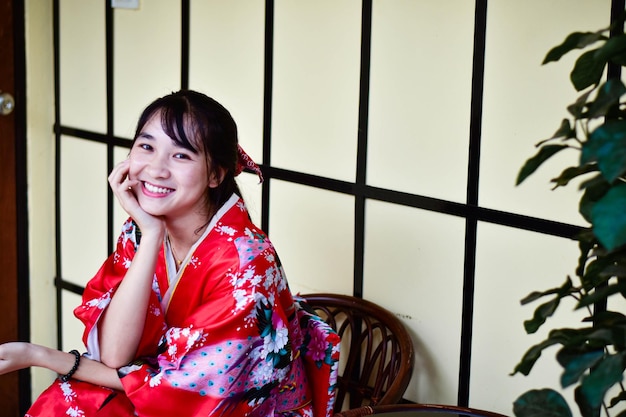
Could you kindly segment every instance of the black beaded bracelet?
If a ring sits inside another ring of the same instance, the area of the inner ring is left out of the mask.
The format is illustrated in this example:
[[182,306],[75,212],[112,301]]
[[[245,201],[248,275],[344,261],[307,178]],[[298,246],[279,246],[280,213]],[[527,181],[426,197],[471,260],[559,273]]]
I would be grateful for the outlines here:
[[66,382],[71,378],[78,368],[79,367],[81,355],[80,354],[77,350],[71,350],[69,353],[73,354],[75,357],[75,361],[73,366],[69,372],[67,374],[60,376],[60,378],[62,382]]

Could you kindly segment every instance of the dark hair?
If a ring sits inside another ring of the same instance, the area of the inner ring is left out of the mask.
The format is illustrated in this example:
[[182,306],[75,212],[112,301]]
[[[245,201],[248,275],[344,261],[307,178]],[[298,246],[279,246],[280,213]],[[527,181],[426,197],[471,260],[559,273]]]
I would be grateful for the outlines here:
[[228,110],[215,100],[201,93],[190,90],[181,90],[157,99],[145,108],[138,121],[134,139],[138,137],[145,125],[155,114],[160,113],[161,123],[164,132],[180,146],[196,154],[203,151],[207,158],[207,169],[209,177],[223,178],[218,187],[209,189],[207,195],[207,207],[211,215],[220,208],[234,192],[241,197],[241,193],[235,180],[235,176],[238,160],[238,142],[237,127],[235,122]]

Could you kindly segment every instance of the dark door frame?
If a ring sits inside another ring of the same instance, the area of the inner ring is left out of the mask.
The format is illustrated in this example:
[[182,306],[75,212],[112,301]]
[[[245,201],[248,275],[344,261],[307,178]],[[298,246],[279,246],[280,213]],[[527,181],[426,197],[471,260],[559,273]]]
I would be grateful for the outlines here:
[[[0,263],[3,273],[0,282],[3,288],[2,301],[0,305],[0,317],[6,321],[2,327],[0,343],[12,340],[30,341],[30,320],[28,228],[26,128],[26,69],[25,46],[25,8],[23,0],[0,0],[0,48],[4,65],[0,69],[0,88],[14,97],[15,109],[9,116],[1,116],[0,127],[0,138],[3,157],[3,175],[5,180],[2,192],[3,199],[0,203],[3,211],[0,215],[5,233],[2,237]],[[24,415],[31,402],[31,385],[30,368],[19,372],[3,376],[2,382],[3,400],[1,405],[4,415],[11,416]]]

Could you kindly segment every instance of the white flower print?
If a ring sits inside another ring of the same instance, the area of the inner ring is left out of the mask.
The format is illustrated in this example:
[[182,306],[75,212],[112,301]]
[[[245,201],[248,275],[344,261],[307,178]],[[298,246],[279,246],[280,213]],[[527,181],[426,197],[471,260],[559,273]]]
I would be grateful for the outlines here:
[[197,256],[192,256],[189,262],[189,264],[195,268],[195,269],[199,268],[197,267],[203,264],[202,263]]
[[[258,381],[262,384],[272,380],[273,373],[275,369],[271,361],[263,361],[257,369],[256,367],[256,376],[258,377]],[[263,352],[261,356],[263,357]]]
[[69,382],[63,382],[59,385],[63,393],[66,402],[70,402],[71,401],[78,396],[77,395],[74,391],[73,391]]
[[251,284],[256,287],[257,286],[262,282],[262,276],[260,275],[254,275],[254,276],[251,281]]
[[244,233],[247,238],[251,240],[254,240],[255,238],[254,232],[249,229],[250,228],[245,228]]
[[181,330],[180,328],[171,328],[166,336],[169,342],[170,341],[176,340],[180,338],[180,334]]
[[168,353],[172,358],[176,357],[177,351],[177,346],[175,345],[171,345],[168,349]]
[[202,338],[202,332],[198,331],[194,331],[192,335],[188,338],[187,342],[186,347],[188,350],[192,348],[196,343],[196,342]]
[[97,308],[102,310],[106,308],[110,302],[111,300],[111,294],[112,290],[109,290],[109,291],[103,294],[100,298],[90,300],[84,304],[89,308],[97,307]]
[[235,298],[236,302],[235,311],[238,311],[243,310],[249,298],[245,290],[239,289],[233,291],[233,297]]
[[335,361],[331,367],[332,370],[331,374],[330,385],[333,386],[337,383],[338,371],[339,361]]
[[276,268],[275,267],[271,267],[266,270],[265,275],[266,279],[264,283],[265,288],[268,289],[275,285],[276,272]]
[[274,346],[274,352],[278,352],[281,349],[286,346],[289,340],[288,339],[288,331],[286,327],[276,328],[276,334],[273,342]]
[[233,237],[237,230],[230,226],[225,226],[220,224],[220,225],[216,227],[216,229],[219,233],[227,235]]
[[239,287],[243,282],[247,281],[252,280],[255,275],[255,269],[253,266],[249,266],[244,272],[242,279],[243,280],[239,280],[238,285]]
[[71,417],[78,417],[86,415],[84,413],[84,412],[77,407],[69,407],[65,414]]
[[284,380],[286,379],[291,367],[284,367],[286,368],[276,369],[275,367],[275,378],[278,380]]
[[277,353],[287,344],[288,340],[288,331],[285,327],[276,329],[276,333],[274,337],[270,334],[264,337],[264,346],[262,356],[265,358],[269,352]]
[[151,314],[156,317],[159,317],[161,314],[161,310],[159,307],[155,306],[150,306],[150,314]]
[[160,374],[158,374],[150,378],[149,382],[149,386],[152,387],[153,387],[157,386],[161,384],[162,375]]

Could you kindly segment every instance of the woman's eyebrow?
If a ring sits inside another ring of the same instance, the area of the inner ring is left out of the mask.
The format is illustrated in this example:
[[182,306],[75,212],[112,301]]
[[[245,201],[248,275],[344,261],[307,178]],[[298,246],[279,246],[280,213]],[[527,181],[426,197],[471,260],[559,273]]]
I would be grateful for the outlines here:
[[154,136],[153,136],[150,134],[142,131],[138,134],[137,138],[140,138],[154,140]]

